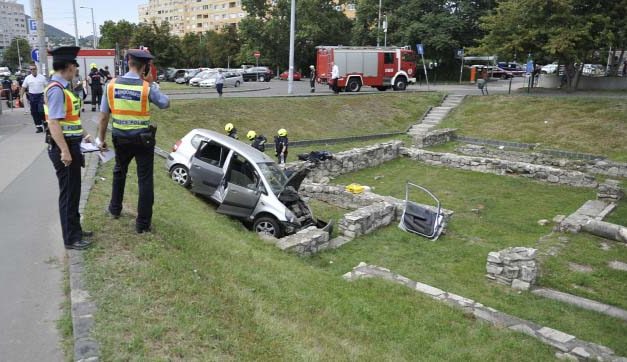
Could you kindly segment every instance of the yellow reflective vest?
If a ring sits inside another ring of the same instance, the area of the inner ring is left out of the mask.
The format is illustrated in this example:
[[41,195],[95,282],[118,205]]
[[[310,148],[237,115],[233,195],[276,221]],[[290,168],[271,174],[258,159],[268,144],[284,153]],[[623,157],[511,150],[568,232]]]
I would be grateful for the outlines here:
[[44,112],[46,123],[49,118],[49,113],[47,97],[47,93],[50,88],[56,86],[62,89],[65,97],[64,102],[66,114],[64,119],[58,121],[65,137],[82,136],[83,131],[80,116],[81,104],[81,100],[77,97],[60,83],[56,81],[51,81],[46,88],[44,92],[45,99]]
[[149,127],[150,123],[149,98],[149,83],[145,81],[140,85],[130,85],[117,83],[115,78],[107,84],[107,98],[113,122],[112,123],[113,128],[123,132],[141,129]]

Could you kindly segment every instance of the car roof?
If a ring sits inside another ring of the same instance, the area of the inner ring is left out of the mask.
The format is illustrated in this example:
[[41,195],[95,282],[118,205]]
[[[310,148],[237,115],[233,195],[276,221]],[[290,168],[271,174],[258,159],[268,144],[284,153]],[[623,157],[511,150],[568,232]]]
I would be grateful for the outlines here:
[[206,137],[231,149],[251,162],[256,163],[274,163],[276,162],[264,153],[247,144],[221,133],[205,129],[194,129],[192,132]]

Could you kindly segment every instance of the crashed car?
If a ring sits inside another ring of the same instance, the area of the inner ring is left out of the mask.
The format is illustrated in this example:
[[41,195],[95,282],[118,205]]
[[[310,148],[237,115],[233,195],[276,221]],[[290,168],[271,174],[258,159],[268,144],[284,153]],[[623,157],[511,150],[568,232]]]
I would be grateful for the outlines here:
[[218,204],[217,211],[243,220],[256,232],[270,235],[279,238],[296,232],[304,228],[315,226],[330,232],[331,225],[315,219],[310,208],[297,192],[308,171],[304,170],[287,177],[279,165],[265,154],[246,144],[217,132],[196,128],[176,143],[167,159],[166,166],[171,176],[172,180],[185,187],[190,187],[192,192],[206,197]]

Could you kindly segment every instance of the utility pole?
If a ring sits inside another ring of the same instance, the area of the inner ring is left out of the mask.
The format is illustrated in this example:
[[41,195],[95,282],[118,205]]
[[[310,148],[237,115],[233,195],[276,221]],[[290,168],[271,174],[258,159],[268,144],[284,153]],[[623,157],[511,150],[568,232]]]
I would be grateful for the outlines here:
[[377,47],[381,46],[380,45],[380,36],[381,20],[381,16],[382,0],[379,0],[379,5],[378,18],[377,37]]
[[293,94],[293,86],[294,66],[295,28],[295,19],[296,5],[295,0],[291,0],[290,26],[290,39],[289,60],[288,83],[288,94]]
[[388,26],[387,15],[384,14],[383,31],[384,29],[384,47],[387,47],[387,36]]
[[96,49],[97,47],[96,29],[96,25],[94,20],[93,7],[88,7],[82,6],[79,8],[86,9],[90,9],[91,11],[92,26],[92,30],[93,34],[92,33],[93,39],[93,48]]
[[77,21],[77,16],[75,0],[72,0],[73,6],[73,16],[75,32],[75,45],[78,46],[79,46],[79,39]]
[[19,43],[21,38],[17,37],[16,36],[16,41],[18,57],[18,68],[21,72],[22,68],[21,57]]
[[33,15],[37,23],[38,48],[40,67],[40,71],[44,76],[48,76],[47,53],[48,51],[46,42],[45,27],[43,15],[43,11],[41,3],[41,0],[33,0]]

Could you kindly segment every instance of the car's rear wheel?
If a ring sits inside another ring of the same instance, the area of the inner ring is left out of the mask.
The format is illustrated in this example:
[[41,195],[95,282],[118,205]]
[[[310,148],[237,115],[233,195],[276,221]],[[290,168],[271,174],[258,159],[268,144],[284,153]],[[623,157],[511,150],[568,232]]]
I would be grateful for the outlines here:
[[241,86],[240,85],[240,81],[236,81],[234,86],[237,87]]
[[263,216],[255,220],[253,224],[253,228],[254,232],[274,236],[272,237],[278,238],[282,237],[282,231],[279,222],[275,218],[267,216]]
[[258,78],[258,81],[263,82],[265,81],[265,77],[264,75],[260,75]]
[[191,178],[189,174],[189,170],[183,165],[174,165],[170,171],[170,175],[172,180],[178,184],[184,187],[189,187],[191,184]]

